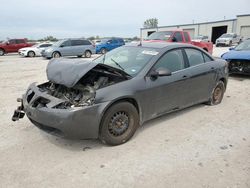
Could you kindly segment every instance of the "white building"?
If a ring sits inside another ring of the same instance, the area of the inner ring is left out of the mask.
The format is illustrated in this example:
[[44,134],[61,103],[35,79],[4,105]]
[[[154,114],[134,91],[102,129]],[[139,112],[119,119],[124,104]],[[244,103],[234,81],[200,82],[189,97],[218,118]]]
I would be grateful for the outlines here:
[[220,36],[224,33],[237,33],[237,34],[242,36],[245,38],[250,38],[250,14],[246,14],[244,15],[240,15],[236,16],[236,19],[232,19],[219,21],[209,22],[191,24],[177,25],[167,26],[163,26],[155,28],[141,28],[141,32],[142,38],[145,38],[154,32],[159,31],[166,31],[170,30],[181,29],[189,32],[192,38],[196,36],[201,35],[208,36],[211,41],[214,42]]

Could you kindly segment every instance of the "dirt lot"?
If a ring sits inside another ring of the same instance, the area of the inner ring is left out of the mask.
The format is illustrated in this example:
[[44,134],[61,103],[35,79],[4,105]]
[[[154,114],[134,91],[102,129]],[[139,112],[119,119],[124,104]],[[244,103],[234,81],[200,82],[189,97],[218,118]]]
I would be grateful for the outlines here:
[[[48,61],[41,58],[22,58],[17,55],[0,56],[0,120],[0,187],[23,187],[27,188],[34,187],[142,187],[200,187],[214,187],[223,188],[230,187],[250,188],[250,77],[235,76],[230,77],[228,87],[222,104],[215,106],[198,105],[148,122],[141,127],[131,141],[123,145],[115,147],[108,147],[95,140],[67,140],[50,135],[41,131],[31,124],[26,117],[22,120],[15,123],[11,121],[12,114],[17,105],[16,98],[21,96],[31,82],[36,81],[41,82],[46,80],[45,70]],[[215,49],[215,55],[218,56],[226,50],[225,49]]]

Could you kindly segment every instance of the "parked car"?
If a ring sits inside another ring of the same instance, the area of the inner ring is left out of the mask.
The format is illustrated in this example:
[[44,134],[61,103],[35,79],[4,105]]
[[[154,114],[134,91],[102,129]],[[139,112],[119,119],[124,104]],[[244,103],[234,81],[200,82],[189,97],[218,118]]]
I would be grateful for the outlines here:
[[138,127],[147,121],[167,113],[182,109],[197,104],[205,102],[210,105],[216,105],[221,102],[226,88],[228,76],[227,62],[221,59],[216,60],[205,51],[192,45],[172,43],[144,43],[140,44],[132,44],[115,49],[96,59],[91,62],[68,59],[55,59],[49,62],[47,69],[48,82],[38,85],[34,83],[30,85],[27,91],[20,100],[21,105],[14,113],[12,120],[15,121],[22,117],[26,114],[33,124],[44,130],[54,131],[67,137],[82,138],[98,138],[104,143],[112,145],[116,145],[124,143],[132,137]]
[[222,35],[217,39],[216,40],[216,44],[217,48],[219,46],[232,46],[234,44],[240,44],[238,43],[242,42],[242,37],[234,33],[227,33]]
[[18,50],[25,47],[29,47],[35,45],[30,43],[29,42],[28,44],[27,39],[9,39],[5,41],[4,40],[1,44],[0,42],[0,56],[5,55],[3,54],[9,53],[18,52]]
[[158,42],[162,41],[171,42],[175,42],[191,44],[195,46],[197,46],[210,53],[211,55],[213,51],[213,43],[211,42],[206,42],[202,41],[198,42],[194,41],[191,41],[191,38],[188,32],[179,30],[173,30],[171,31],[161,31],[152,33],[146,40],[146,41],[153,42]]
[[110,38],[105,39],[102,39],[100,43],[96,44],[96,53],[99,53],[104,54],[109,51],[114,49],[123,45],[125,45],[125,43],[123,39],[121,38]]
[[41,51],[42,56],[49,59],[50,58],[58,58],[64,56],[73,56],[82,57],[83,55],[87,58],[90,58],[93,53],[94,55],[95,51],[95,46],[91,41],[84,39],[64,39],[55,43],[50,47],[46,49]]
[[231,48],[230,51],[222,55],[221,57],[227,61],[228,61],[229,65],[229,73],[247,74],[250,75],[250,39],[247,39],[234,48]]
[[209,36],[198,35],[200,36],[198,36],[193,39],[192,40],[192,41],[197,42],[202,42],[200,41],[206,42],[210,42],[209,38],[207,37]]
[[39,43],[41,44],[37,44],[31,47],[22,48],[18,50],[19,55],[23,56],[24,57],[30,57],[41,56],[41,51],[46,49],[48,47],[52,46],[53,43]]

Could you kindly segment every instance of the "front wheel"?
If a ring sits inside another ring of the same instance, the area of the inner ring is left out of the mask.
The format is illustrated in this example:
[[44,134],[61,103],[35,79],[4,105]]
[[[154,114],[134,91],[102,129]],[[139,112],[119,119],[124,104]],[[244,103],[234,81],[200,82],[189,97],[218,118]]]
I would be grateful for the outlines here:
[[53,58],[60,58],[61,56],[62,55],[58,52],[53,52],[52,57]]
[[106,48],[103,48],[99,51],[101,51],[101,54],[106,54],[107,52]]
[[27,57],[35,57],[35,52],[31,51],[29,51],[27,55],[29,56]]
[[210,105],[215,105],[220,104],[223,98],[225,90],[225,85],[223,81],[219,81],[216,85],[215,88],[214,88],[208,103]]
[[122,144],[126,142],[133,136],[139,125],[139,115],[137,110],[134,105],[128,102],[121,102],[111,106],[106,112],[103,117],[100,127],[99,138],[103,143],[110,145],[118,145]]

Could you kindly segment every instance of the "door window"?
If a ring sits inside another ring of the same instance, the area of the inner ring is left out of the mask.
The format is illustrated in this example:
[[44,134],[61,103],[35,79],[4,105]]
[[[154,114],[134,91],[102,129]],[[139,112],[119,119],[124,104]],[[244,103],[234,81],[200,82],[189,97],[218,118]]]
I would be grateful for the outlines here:
[[169,52],[168,52],[162,57],[160,59],[156,64],[154,67],[155,70],[159,68],[165,68],[171,71],[172,72],[174,72],[185,68],[185,65],[183,57],[182,52],[181,50],[173,50]]
[[194,49],[185,49],[185,53],[186,52],[190,67],[191,66],[193,66],[198,65],[204,63],[204,60],[202,52],[198,50]]
[[71,46],[71,41],[69,40],[65,41],[60,45],[63,45],[64,47]]
[[179,32],[175,32],[174,37],[176,40],[176,42],[183,42],[182,34]]

